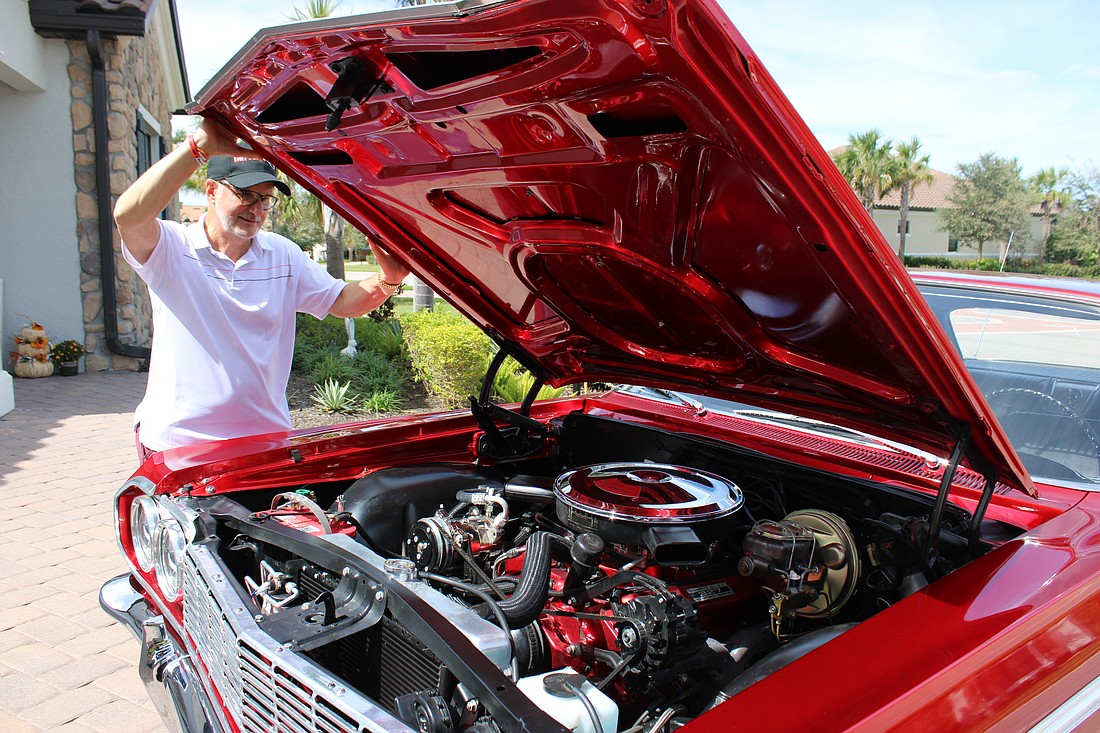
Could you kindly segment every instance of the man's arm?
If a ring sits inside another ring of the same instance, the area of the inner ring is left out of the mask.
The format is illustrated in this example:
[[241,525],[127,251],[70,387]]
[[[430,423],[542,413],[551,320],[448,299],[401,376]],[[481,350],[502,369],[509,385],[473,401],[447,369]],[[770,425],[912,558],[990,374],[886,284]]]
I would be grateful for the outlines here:
[[406,268],[381,248],[372,244],[371,248],[381,268],[381,272],[372,277],[350,283],[345,286],[329,311],[330,315],[343,318],[352,318],[362,316],[378,307],[392,294],[393,290],[382,286],[383,281],[392,285],[396,285],[402,282],[409,272]]
[[[198,160],[193,156],[188,143],[183,143],[148,169],[118,198],[114,210],[115,221],[125,246],[140,264],[147,262],[159,240],[160,230],[156,220],[199,166]],[[204,120],[194,135],[195,143],[209,156],[228,154],[249,155],[250,151],[236,145],[235,138],[210,121]]]

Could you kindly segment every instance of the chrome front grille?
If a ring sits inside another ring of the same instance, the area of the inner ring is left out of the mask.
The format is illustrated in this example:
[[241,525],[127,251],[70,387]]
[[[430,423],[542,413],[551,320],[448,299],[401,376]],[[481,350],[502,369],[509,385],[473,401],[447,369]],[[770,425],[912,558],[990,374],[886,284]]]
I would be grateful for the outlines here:
[[225,703],[232,710],[239,710],[241,706],[240,674],[236,642],[228,617],[221,611],[218,603],[199,574],[193,558],[187,557],[185,562],[184,585],[184,617],[185,627],[199,650],[202,660]]
[[244,733],[300,732],[349,733],[391,733],[408,729],[406,725],[340,680],[302,656],[285,650],[258,626],[252,616],[253,610],[245,606],[227,583],[214,558],[204,546],[190,546],[185,564],[184,595],[184,625],[230,715]]

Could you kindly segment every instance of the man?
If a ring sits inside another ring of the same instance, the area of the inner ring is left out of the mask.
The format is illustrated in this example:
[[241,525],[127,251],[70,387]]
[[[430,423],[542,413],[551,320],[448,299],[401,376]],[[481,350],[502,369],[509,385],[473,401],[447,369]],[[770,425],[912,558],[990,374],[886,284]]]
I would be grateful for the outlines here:
[[[285,394],[293,352],[296,312],[356,318],[374,309],[399,288],[408,270],[381,249],[373,248],[382,273],[352,284],[336,280],[287,239],[261,229],[276,199],[276,189],[287,195],[291,190],[276,177],[274,167],[237,145],[234,137],[206,120],[191,137],[144,173],[118,200],[113,214],[123,241],[123,255],[149,287],[153,309],[154,336],[146,395],[135,413],[136,442],[141,460],[153,452],[208,441],[291,429]],[[209,155],[206,214],[190,227],[156,218]]]

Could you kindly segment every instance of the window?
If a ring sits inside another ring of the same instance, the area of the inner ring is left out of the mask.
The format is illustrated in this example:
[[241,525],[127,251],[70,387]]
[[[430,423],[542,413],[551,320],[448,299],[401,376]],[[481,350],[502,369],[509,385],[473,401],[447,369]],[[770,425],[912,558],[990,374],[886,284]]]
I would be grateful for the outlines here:
[[[136,146],[136,177],[142,174],[167,153],[167,149],[159,122],[140,104],[137,109],[135,130]],[[166,208],[161,214],[161,218],[168,218],[169,213]]]
[[1056,308],[1014,307],[1007,302],[989,307],[960,308],[950,312],[950,323],[963,359],[1055,365],[1100,369],[1100,324],[1096,314],[1067,307],[1060,310]]

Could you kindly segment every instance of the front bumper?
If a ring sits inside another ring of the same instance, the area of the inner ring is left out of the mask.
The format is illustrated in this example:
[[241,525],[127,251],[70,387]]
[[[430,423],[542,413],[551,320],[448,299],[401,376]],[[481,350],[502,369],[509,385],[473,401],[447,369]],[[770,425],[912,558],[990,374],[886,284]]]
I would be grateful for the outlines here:
[[139,674],[154,705],[164,720],[168,729],[177,733],[224,733],[227,729],[203,686],[193,661],[167,631],[163,617],[131,585],[129,573],[110,579],[100,590],[99,602],[104,611],[131,630],[142,644],[139,660]]

